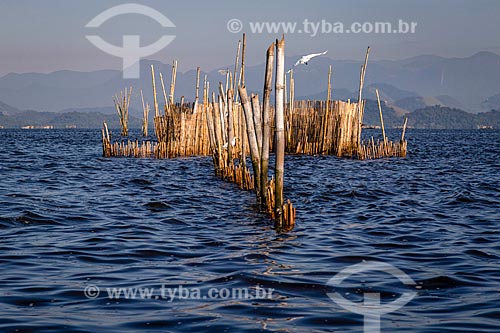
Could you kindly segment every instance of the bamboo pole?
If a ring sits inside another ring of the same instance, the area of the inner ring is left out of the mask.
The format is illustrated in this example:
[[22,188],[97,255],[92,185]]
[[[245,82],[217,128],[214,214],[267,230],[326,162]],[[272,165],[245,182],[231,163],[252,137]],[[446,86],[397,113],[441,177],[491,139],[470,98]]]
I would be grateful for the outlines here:
[[151,64],[152,81],[153,91],[154,103],[155,113],[155,117],[158,117],[159,115],[158,105],[157,100],[156,90],[155,79],[154,66],[152,65]]
[[293,113],[294,109],[294,76],[293,78],[294,71],[295,70],[291,69],[290,76],[290,112]]
[[256,131],[254,125],[254,119],[253,112],[250,100],[249,100],[245,86],[239,86],[239,93],[245,116],[248,139],[250,150],[250,152],[254,174],[254,186],[256,190],[257,198],[261,199],[260,198],[260,157],[257,139]]
[[205,107],[208,103],[208,90],[207,75],[205,75],[204,78],[204,82],[203,99],[203,103]]
[[148,121],[149,109],[149,105],[144,102],[143,92],[142,89],[140,90],[142,103],[143,111],[143,121],[142,128],[143,136],[146,137],[148,136]]
[[382,111],[381,104],[380,100],[379,93],[378,89],[375,89],[376,93],[378,105],[379,112],[381,124],[382,133],[384,145],[384,149],[386,149],[387,143],[387,141],[385,131],[383,116]]
[[267,200],[267,191],[265,191],[267,185],[270,141],[270,135],[271,131],[270,122],[270,117],[271,111],[270,100],[274,59],[275,44],[273,42],[268,48],[266,54],[266,60],[265,79],[263,95],[263,114],[262,118],[263,126],[262,152],[261,159],[261,202],[265,204]]
[[243,168],[247,167],[246,166],[246,144],[247,140],[246,137],[248,137],[244,134],[246,133],[245,127],[246,129],[244,117],[245,119],[243,107],[242,109],[240,106],[240,110],[238,115],[239,129],[240,136],[239,137],[241,142],[240,147],[241,145],[241,150],[240,163]]
[[325,153],[327,148],[325,145],[328,146],[327,137],[330,112],[331,89],[331,79],[332,67],[330,64],[328,74],[327,93],[327,97],[326,101],[324,118],[322,126],[323,126],[322,138],[321,147],[321,154]]
[[234,92],[235,92],[233,97],[234,99],[234,101],[236,101],[237,95],[237,91],[236,87],[237,81],[237,72],[238,68],[239,60],[241,45],[241,40],[239,40],[238,43],[237,51],[234,69],[233,77],[233,81],[232,88]]
[[247,34],[243,33],[242,51],[241,60],[241,75],[240,79],[241,79],[240,85],[243,86],[245,86],[245,60],[246,42],[246,35]]
[[369,46],[368,46],[366,51],[364,63],[361,69],[360,82],[358,98],[358,130],[357,135],[358,133],[356,145],[359,147],[361,139],[361,135],[362,119],[363,118],[362,111],[362,90],[363,90],[366,71],[366,70],[370,48]]
[[261,157],[262,149],[262,113],[259,102],[259,98],[258,95],[252,94],[251,97],[253,112],[253,119],[255,127],[255,130],[258,148],[258,152],[259,158]]
[[288,102],[288,98],[287,81],[287,76],[288,72],[285,73],[284,82],[284,97],[285,109],[285,113],[286,111],[286,107]]
[[169,113],[170,108],[169,101],[168,101],[165,88],[164,83],[163,77],[161,72],[159,73],[161,85],[164,98],[164,112]]
[[330,108],[331,94],[331,81],[332,67],[330,64],[329,68],[328,77],[328,81],[327,98],[327,110],[328,112]]
[[233,167],[233,150],[234,132],[234,128],[233,107],[233,92],[230,88],[227,92],[228,117],[228,164]]
[[281,227],[283,223],[283,205],[284,201],[283,196],[284,166],[285,134],[284,130],[284,79],[285,43],[284,36],[280,41],[276,40],[276,69],[275,92],[275,111],[276,143],[275,185],[275,206],[276,226]]
[[212,100],[213,120],[216,143],[217,157],[219,168],[222,167],[222,145],[223,147],[222,138],[222,134],[220,121],[220,117],[218,104],[215,97],[215,92],[212,92]]
[[[225,102],[225,96],[219,95],[218,99],[219,111],[219,116],[221,127],[221,132],[222,136],[221,137],[223,146],[225,145],[227,140],[226,141],[227,133],[225,123],[226,119],[225,118],[225,111],[226,107]],[[222,88],[222,84],[220,82],[220,88]]]
[[404,142],[405,132],[406,132],[407,122],[408,118],[406,116],[404,122],[403,127],[401,141],[402,142]]
[[199,92],[200,74],[200,67],[197,67],[197,73],[196,84],[195,97],[195,101],[193,107],[193,113],[195,113],[197,112],[197,108],[199,101]]
[[169,99],[169,104],[172,105],[174,104],[174,95],[176,82],[177,64],[177,60],[175,60],[173,61],[172,72],[171,81]]

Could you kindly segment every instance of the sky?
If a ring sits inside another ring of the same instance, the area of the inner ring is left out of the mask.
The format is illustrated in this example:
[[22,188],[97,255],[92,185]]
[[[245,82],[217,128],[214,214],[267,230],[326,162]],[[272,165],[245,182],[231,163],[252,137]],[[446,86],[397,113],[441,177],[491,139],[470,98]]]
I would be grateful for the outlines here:
[[[254,65],[264,62],[266,47],[284,32],[259,32],[251,29],[260,23],[296,23],[295,31],[286,34],[286,56],[295,56],[327,50],[328,56],[334,60],[347,59],[358,60],[363,58],[366,47],[371,46],[371,60],[402,59],[424,54],[432,54],[447,57],[466,57],[480,51],[490,51],[500,54],[500,19],[500,0],[386,0],[286,1],[264,0],[242,1],[231,0],[195,1],[167,1],[37,0],[1,0],[0,5],[0,77],[9,73],[39,72],[44,73],[60,70],[87,71],[122,68],[122,59],[103,52],[87,40],[86,35],[98,35],[108,43],[121,47],[123,35],[139,35],[141,46],[147,46],[165,35],[175,36],[174,41],[158,52],[145,58],[170,63],[177,58],[180,72],[200,66],[207,71],[234,63],[237,45],[243,31],[247,34],[246,65]],[[154,20],[146,16],[132,13],[111,18],[97,28],[86,28],[87,23],[100,13],[114,6],[128,3],[142,4],[157,10],[171,21],[176,27],[163,27]],[[366,24],[367,29],[376,22],[391,22],[392,28],[399,27],[399,20],[416,23],[415,33],[351,33],[329,32],[328,24],[350,28],[352,23]],[[228,21],[238,22],[230,28],[243,28],[236,34],[228,30]],[[312,24],[319,26],[317,33],[313,35]]]

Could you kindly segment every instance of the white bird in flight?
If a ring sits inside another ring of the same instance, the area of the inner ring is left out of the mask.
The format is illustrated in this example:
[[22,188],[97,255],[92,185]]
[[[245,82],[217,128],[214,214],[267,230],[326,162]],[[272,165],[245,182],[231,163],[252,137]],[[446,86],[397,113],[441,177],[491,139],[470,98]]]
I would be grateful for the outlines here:
[[222,69],[218,70],[218,73],[222,75],[225,75],[229,73],[230,72],[229,69]]
[[308,65],[308,62],[313,58],[319,56],[326,55],[328,51],[323,51],[325,52],[311,54],[303,56],[295,63],[294,67],[299,66],[297,65],[303,64]]

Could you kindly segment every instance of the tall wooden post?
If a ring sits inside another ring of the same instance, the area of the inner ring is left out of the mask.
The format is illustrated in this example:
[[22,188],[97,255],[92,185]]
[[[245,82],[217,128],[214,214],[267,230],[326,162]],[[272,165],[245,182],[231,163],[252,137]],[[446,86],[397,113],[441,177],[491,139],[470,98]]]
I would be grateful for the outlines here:
[[203,103],[205,107],[208,105],[208,88],[207,75],[205,75],[204,78],[204,84],[203,99]]
[[242,44],[242,51],[241,60],[242,58],[241,67],[241,80],[240,84],[243,86],[245,86],[245,60],[246,42],[246,35],[247,34],[243,33]]
[[253,119],[255,127],[255,130],[258,148],[259,159],[260,159],[262,151],[262,111],[260,106],[259,99],[258,95],[256,95],[252,94],[251,97],[253,113]]
[[380,119],[382,132],[384,145],[384,149],[386,149],[387,143],[387,141],[385,131],[383,116],[382,111],[381,104],[380,100],[379,93],[378,89],[376,89],[376,93],[378,105]]
[[285,133],[284,132],[284,72],[285,50],[285,41],[283,36],[280,41],[276,40],[276,69],[275,92],[275,109],[276,143],[275,185],[275,204],[276,226],[281,227],[283,223],[283,205],[284,201],[283,196],[284,168]]
[[260,198],[260,157],[257,140],[257,137],[254,125],[254,120],[252,106],[247,94],[246,87],[244,86],[240,86],[239,91],[241,102],[244,111],[246,122],[246,126],[251,158],[254,174],[254,183],[256,191],[257,197]]
[[358,98],[358,125],[357,140],[356,144],[358,151],[361,143],[361,138],[362,120],[363,116],[362,101],[362,91],[364,86],[364,82],[366,73],[366,70],[370,48],[368,45],[363,66],[361,68],[360,78],[360,82]]
[[275,44],[273,43],[267,48],[266,58],[265,81],[263,95],[263,135],[262,144],[261,167],[261,202],[265,205],[267,196],[266,185],[267,187],[268,172],[270,137],[271,130],[270,125],[270,100],[272,80],[272,76],[274,61],[274,52]]
[[174,97],[175,88],[176,82],[177,64],[177,60],[175,60],[173,61],[172,72],[171,83],[170,87],[169,102],[170,105],[173,105],[175,100]]
[[152,79],[153,93],[154,103],[155,113],[155,117],[158,117],[159,115],[158,105],[157,98],[155,80],[155,76],[154,67],[152,64],[151,66]]
[[294,107],[294,80],[293,73],[294,75],[294,71],[293,68],[290,72],[290,112],[293,113]]
[[322,149],[321,153],[324,154],[328,148],[329,144],[327,136],[328,134],[328,129],[330,114],[331,89],[331,79],[332,67],[330,64],[329,69],[328,75],[327,94],[327,98],[325,108],[325,112],[323,124],[322,143]]
[[241,40],[239,40],[238,43],[237,51],[234,69],[233,77],[233,81],[234,81],[232,86],[234,93],[234,97],[233,95],[234,101],[236,101],[237,91],[237,75],[239,60],[240,51],[241,47]]
[[404,122],[402,132],[401,142],[404,142],[405,133],[407,125],[408,118],[406,116]]
[[166,91],[165,89],[163,77],[161,72],[159,73],[161,84],[162,90],[164,98],[165,107],[164,108],[165,113],[168,113],[170,108],[169,101],[167,98]]
[[228,116],[228,165],[232,166],[233,164],[233,150],[234,132],[234,128],[233,107],[233,92],[230,88],[227,92],[227,96]]
[[197,67],[197,75],[196,82],[195,99],[193,109],[193,113],[196,113],[199,101],[199,91],[200,73],[200,67]]
[[142,103],[143,111],[143,121],[142,128],[143,136],[146,137],[148,136],[148,121],[149,109],[149,105],[144,102],[143,92],[142,89],[140,90]]

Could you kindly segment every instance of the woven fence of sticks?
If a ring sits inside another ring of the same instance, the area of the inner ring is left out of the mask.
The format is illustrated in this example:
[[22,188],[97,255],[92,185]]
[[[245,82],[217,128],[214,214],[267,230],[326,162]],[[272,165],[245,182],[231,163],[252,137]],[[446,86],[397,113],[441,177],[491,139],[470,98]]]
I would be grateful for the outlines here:
[[331,155],[360,159],[369,159],[389,157],[406,157],[407,143],[404,139],[404,134],[399,142],[388,141],[384,134],[384,141],[375,143],[374,139],[362,141],[361,136],[365,103],[363,100],[359,108],[358,103],[347,101],[295,101],[293,108],[287,108],[286,117],[286,152],[290,154]]
[[329,155],[334,155],[342,157],[356,157],[358,150],[358,144],[361,131],[359,124],[359,120],[364,111],[364,101],[359,111],[357,103],[338,101],[295,101],[293,109],[288,107],[286,117],[286,152],[290,154]]
[[197,109],[193,110],[189,105],[178,105],[171,106],[169,111],[165,114],[154,118],[155,133],[158,140],[159,147],[155,157],[160,158],[172,158],[182,156],[202,156],[209,155],[209,149],[208,132],[206,120],[206,113],[203,109],[204,105],[198,105]]
[[[372,138],[360,141],[361,133],[359,115],[363,116],[364,108],[364,101],[358,113],[358,103],[346,101],[295,101],[293,109],[287,107],[285,111],[285,153],[290,154],[327,155],[360,159],[370,159],[390,157],[405,157],[407,152],[407,141],[402,137],[400,141],[395,142],[385,139],[376,141]],[[224,123],[218,120],[219,129],[214,129],[214,135],[223,135],[218,132],[228,129],[229,124],[228,117],[221,116],[218,101],[216,108],[212,103],[206,104],[197,104],[195,111],[190,104],[171,106],[168,113],[154,118],[155,131],[157,142],[148,141],[128,140],[111,143],[111,139],[104,134],[108,131],[103,129],[103,157],[137,157],[170,158],[188,156],[211,156],[210,145],[210,135],[207,121],[207,117],[214,119],[218,117],[223,119]],[[240,103],[235,103],[233,107],[234,111],[232,123],[233,131],[231,146],[234,154],[239,155],[243,148],[249,153],[247,134],[243,132],[245,128],[243,117],[239,116],[243,111]],[[270,146],[273,150],[275,139],[274,108],[270,107],[271,125]],[[229,144],[226,139],[222,140],[220,153],[227,152]],[[219,165],[219,169],[223,169],[223,165]],[[226,160],[221,157],[219,161]]]

